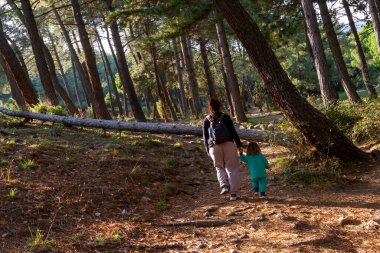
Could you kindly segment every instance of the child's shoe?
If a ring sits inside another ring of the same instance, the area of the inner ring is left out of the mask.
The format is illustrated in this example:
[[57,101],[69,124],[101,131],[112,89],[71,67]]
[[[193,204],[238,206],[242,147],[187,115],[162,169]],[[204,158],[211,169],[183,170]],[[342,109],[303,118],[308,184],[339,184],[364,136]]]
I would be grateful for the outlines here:
[[229,188],[227,186],[223,186],[221,192],[220,193],[221,195],[226,194],[229,192]]
[[267,196],[265,192],[260,192],[260,199],[264,199],[268,197]]
[[259,191],[258,188],[254,188],[254,193],[252,194],[257,195],[258,195]]
[[230,201],[234,201],[237,200],[237,195],[235,194],[231,194],[230,197]]

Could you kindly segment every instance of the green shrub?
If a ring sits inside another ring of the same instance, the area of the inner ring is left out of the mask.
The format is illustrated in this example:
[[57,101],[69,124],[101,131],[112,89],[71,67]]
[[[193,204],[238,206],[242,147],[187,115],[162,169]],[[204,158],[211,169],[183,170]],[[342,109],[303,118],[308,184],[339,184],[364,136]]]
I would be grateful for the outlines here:
[[48,112],[48,107],[45,103],[39,102],[38,104],[32,107],[31,106],[31,111],[37,113],[47,114]]
[[50,113],[54,115],[63,116],[67,116],[67,114],[63,106],[59,105],[55,106],[51,106],[50,109]]

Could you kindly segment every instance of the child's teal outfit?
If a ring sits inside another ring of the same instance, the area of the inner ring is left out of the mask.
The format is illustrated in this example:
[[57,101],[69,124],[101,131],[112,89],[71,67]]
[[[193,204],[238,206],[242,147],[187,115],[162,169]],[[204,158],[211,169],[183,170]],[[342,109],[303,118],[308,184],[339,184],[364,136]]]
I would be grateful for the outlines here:
[[268,160],[266,158],[263,154],[260,153],[256,155],[246,155],[240,154],[240,158],[243,162],[247,163],[251,178],[253,187],[255,192],[259,191],[261,196],[265,196],[267,180],[267,174],[266,170],[269,166]]

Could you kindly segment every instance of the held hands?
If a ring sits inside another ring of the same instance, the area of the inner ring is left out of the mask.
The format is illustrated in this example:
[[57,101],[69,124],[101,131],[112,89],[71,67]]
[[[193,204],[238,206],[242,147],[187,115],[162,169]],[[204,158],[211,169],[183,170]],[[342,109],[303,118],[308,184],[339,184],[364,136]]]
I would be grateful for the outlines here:
[[241,147],[238,148],[238,153],[239,155],[243,153],[243,148]]

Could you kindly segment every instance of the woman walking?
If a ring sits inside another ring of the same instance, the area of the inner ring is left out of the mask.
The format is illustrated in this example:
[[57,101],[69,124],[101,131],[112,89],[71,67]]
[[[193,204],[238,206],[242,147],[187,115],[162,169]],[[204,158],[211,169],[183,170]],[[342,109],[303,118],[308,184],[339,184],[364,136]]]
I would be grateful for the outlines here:
[[221,102],[213,98],[208,101],[210,113],[204,120],[203,125],[203,133],[204,143],[207,153],[212,159],[217,172],[217,176],[221,189],[221,194],[225,194],[230,193],[230,200],[237,200],[237,193],[240,187],[239,160],[238,152],[242,152],[242,144],[231,119],[230,116],[221,111]]

